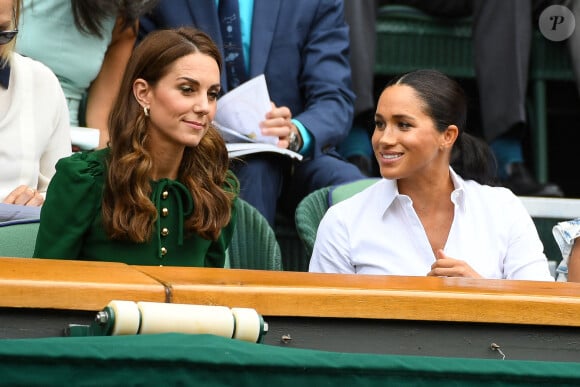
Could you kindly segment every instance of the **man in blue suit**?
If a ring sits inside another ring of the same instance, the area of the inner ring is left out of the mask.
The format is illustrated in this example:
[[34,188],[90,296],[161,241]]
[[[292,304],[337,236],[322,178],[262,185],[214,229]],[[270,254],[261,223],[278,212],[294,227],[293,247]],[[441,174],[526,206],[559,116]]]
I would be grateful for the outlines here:
[[[273,224],[278,208],[292,214],[298,202],[310,192],[323,187],[357,180],[365,177],[356,166],[343,160],[334,147],[345,138],[352,124],[354,96],[351,86],[351,79],[348,55],[349,44],[348,29],[344,21],[343,4],[342,0],[238,0],[246,71],[249,79],[264,73],[273,107],[262,123],[263,133],[279,137],[278,145],[302,153],[304,160],[294,163],[287,157],[276,154],[260,153],[244,158],[243,163],[232,166],[241,183],[241,197],[253,205]],[[156,29],[193,26],[209,34],[221,49],[223,44],[218,15],[218,0],[161,0],[155,9],[140,20],[140,37]],[[228,91],[226,71],[222,68],[222,87],[224,92]]]

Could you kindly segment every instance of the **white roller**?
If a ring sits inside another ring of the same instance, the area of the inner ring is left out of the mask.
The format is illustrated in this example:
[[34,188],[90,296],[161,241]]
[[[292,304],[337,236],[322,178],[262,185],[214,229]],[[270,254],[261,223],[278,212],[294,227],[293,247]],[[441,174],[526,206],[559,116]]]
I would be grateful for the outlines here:
[[263,325],[262,319],[255,309],[248,308],[232,308],[231,311],[235,319],[235,331],[233,337],[235,339],[252,342],[256,342],[259,340]]
[[134,335],[138,333],[140,322],[140,314],[139,309],[136,303],[132,301],[125,301],[113,300],[107,306],[112,309],[114,316],[114,321],[111,335]]
[[183,304],[173,304],[146,302],[138,302],[137,305],[141,314],[140,334],[152,334],[168,332],[173,332],[197,334],[211,334],[231,338],[234,332],[234,317],[229,307],[219,306],[193,305]]

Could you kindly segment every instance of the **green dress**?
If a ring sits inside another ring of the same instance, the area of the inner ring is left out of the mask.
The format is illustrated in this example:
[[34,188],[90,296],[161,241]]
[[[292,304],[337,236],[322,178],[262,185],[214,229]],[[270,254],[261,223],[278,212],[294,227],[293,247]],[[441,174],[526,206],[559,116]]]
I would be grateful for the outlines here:
[[[185,220],[192,211],[194,204],[191,196],[184,185],[175,180],[163,179],[151,182],[152,190],[151,199],[158,210],[158,217],[152,237],[146,243],[112,240],[105,234],[102,222],[102,200],[104,184],[106,177],[106,160],[109,150],[105,149],[99,151],[78,153],[57,162],[56,172],[48,188],[46,200],[41,209],[41,219],[35,248],[34,257],[41,258],[120,262],[137,265],[187,266],[206,267],[224,267],[226,252],[234,231],[236,215],[233,206],[231,222],[224,228],[216,241],[206,240],[196,234],[188,235],[183,227]],[[235,190],[239,194],[239,187],[232,173]]]

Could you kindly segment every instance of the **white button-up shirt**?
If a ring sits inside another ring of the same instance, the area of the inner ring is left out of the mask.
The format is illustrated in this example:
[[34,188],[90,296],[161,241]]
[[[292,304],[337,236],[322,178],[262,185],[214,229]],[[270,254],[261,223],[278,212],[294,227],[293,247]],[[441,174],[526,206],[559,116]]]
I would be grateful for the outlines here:
[[[382,179],[377,183],[349,198],[330,207],[320,223],[309,270],[315,272],[374,274],[417,276],[425,276],[431,269],[435,256],[422,224],[413,207],[411,198],[398,192],[396,180]],[[450,168],[453,183],[455,188],[451,195],[455,213],[444,251],[447,256],[465,261],[484,278],[499,279],[517,279],[553,281],[543,247],[532,219],[527,212],[520,199],[507,189],[483,185],[471,180],[465,181]]]

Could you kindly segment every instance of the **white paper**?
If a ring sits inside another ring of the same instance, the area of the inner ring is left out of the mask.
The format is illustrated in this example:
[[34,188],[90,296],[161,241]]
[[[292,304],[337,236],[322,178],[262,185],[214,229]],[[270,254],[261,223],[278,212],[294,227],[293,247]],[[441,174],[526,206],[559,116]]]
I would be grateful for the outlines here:
[[272,144],[276,144],[279,139],[275,136],[263,136],[259,126],[260,122],[264,121],[267,113],[271,110],[271,103],[264,75],[262,74],[235,88],[224,95],[218,100],[216,115],[214,119],[214,124],[222,133],[226,142],[259,142]]
[[270,152],[282,154],[298,160],[302,160],[303,156],[300,154],[284,148],[280,148],[275,145],[263,143],[227,143],[226,145],[228,152],[230,158],[236,157],[240,157],[245,155],[250,154],[265,152]]
[[85,127],[71,127],[71,135],[72,145],[77,146],[82,150],[92,150],[97,148],[99,143],[100,132],[98,129]]

